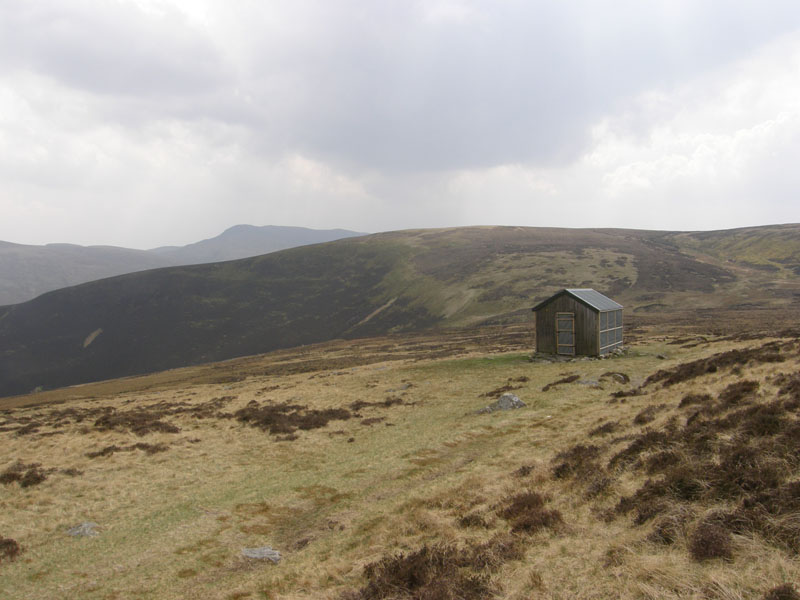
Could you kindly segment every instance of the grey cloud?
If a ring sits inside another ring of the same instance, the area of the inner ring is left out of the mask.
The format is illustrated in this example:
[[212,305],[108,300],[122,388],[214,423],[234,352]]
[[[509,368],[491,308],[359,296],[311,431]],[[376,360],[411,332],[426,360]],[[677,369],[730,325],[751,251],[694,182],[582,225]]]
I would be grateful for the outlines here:
[[[196,29],[176,10],[153,16],[128,3],[112,3],[101,0],[11,0],[0,7],[0,49],[19,68],[26,65],[72,86],[103,95],[120,95],[97,108],[98,114],[137,127],[155,119],[213,120],[247,129],[252,150],[267,154],[301,153],[351,170],[433,171],[521,162],[548,166],[568,164],[585,150],[591,125],[635,94],[654,86],[668,86],[743,56],[765,40],[800,26],[795,2],[773,2],[767,11],[761,5],[723,1],[669,0],[607,4],[590,1],[536,2],[510,0],[465,2],[467,16],[449,21],[424,18],[431,2],[304,1],[225,5],[210,3],[212,19],[234,24],[221,42]],[[229,64],[215,44],[227,42],[241,47],[236,64]]]
[[[16,239],[25,221],[36,243],[55,240],[147,246],[187,242],[216,234],[219,223],[282,223],[367,230],[499,222],[538,225],[617,225],[666,227],[646,204],[654,200],[674,227],[697,214],[704,201],[734,202],[738,208],[707,210],[703,226],[743,216],[751,199],[759,211],[774,197],[773,215],[794,215],[794,172],[785,162],[794,157],[795,135],[782,145],[769,137],[764,148],[782,148],[777,162],[766,156],[742,165],[742,174],[706,178],[701,174],[654,180],[653,189],[630,187],[608,201],[619,208],[601,219],[592,203],[604,194],[605,169],[622,170],[632,162],[659,163],[661,148],[648,146],[654,127],[671,128],[676,114],[725,99],[705,77],[736,83],[741,77],[763,83],[738,61],[749,57],[791,69],[771,44],[760,59],[756,49],[800,28],[796,1],[762,4],[716,0],[529,1],[504,0],[461,2],[467,9],[427,14],[438,0],[305,0],[223,3],[216,0],[163,0],[184,5],[152,14],[125,0],[0,0],[0,194],[2,239]],[[603,120],[611,138],[639,135],[632,156],[595,165],[577,159],[598,142],[589,129]],[[710,109],[697,114],[687,130],[691,137],[714,129],[704,121]],[[636,95],[660,88],[667,101],[653,110]],[[774,117],[763,113],[753,123],[722,120],[720,127],[731,133]],[[204,5],[210,21],[199,27],[191,10]],[[555,200],[565,208],[557,214],[541,210]],[[769,101],[763,110],[779,112],[782,103]],[[756,100],[745,100],[743,111],[755,110]]]
[[[336,4],[337,13],[317,7],[326,17],[322,26],[317,13],[303,36],[280,40],[280,47],[262,47],[266,57],[258,78],[295,82],[295,94],[281,112],[285,143],[313,156],[346,165],[395,170],[432,170],[486,166],[511,162],[531,162],[542,165],[565,164],[575,159],[587,145],[588,127],[632,95],[657,85],[668,86],[740,57],[768,39],[799,25],[794,4],[771,5],[771,10],[736,7],[723,2],[703,3],[675,2],[619,3],[613,13],[595,2],[475,3],[476,15],[473,19],[431,24],[413,16],[404,4],[377,4],[367,8],[361,3]],[[287,93],[267,86],[261,92],[267,105],[270,93]],[[311,14],[299,14],[300,30]]]
[[205,36],[194,30],[178,12],[171,10],[149,15],[130,2],[110,2],[102,0],[10,0],[0,5],[0,62],[11,68],[27,68],[56,79],[68,86],[99,94],[116,94],[134,96],[195,94],[218,86],[227,80],[226,67],[218,52]]

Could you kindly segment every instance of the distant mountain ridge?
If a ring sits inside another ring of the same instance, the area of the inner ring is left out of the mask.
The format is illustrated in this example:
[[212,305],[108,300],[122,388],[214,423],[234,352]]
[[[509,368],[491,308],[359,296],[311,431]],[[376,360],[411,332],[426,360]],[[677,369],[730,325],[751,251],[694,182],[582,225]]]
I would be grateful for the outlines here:
[[320,230],[298,227],[235,225],[216,237],[180,247],[165,247],[148,250],[140,250],[109,246],[85,246],[57,243],[41,246],[17,244],[0,241],[0,306],[23,302],[50,291],[108,277],[163,267],[217,262],[250,257],[299,246],[325,242],[365,234],[342,229]]
[[45,292],[115,275],[174,265],[172,260],[146,251],[104,246],[87,247],[68,244],[51,244],[43,246],[23,245],[0,241],[0,304],[10,304],[27,301]]
[[300,227],[236,225],[226,230],[218,236],[181,247],[167,247],[154,249],[150,252],[176,260],[181,265],[211,263],[250,257],[300,246],[333,241],[367,234],[342,229],[318,230]]
[[0,396],[221,360],[323,341],[443,327],[461,327],[530,319],[530,306],[563,287],[592,287],[625,305],[625,320],[662,318],[689,325],[707,323],[726,310],[738,318],[769,318],[792,324],[800,313],[800,225],[782,225],[703,233],[604,229],[477,227],[389,232],[300,247],[228,262],[157,269],[105,279],[47,293],[28,302],[0,308]]

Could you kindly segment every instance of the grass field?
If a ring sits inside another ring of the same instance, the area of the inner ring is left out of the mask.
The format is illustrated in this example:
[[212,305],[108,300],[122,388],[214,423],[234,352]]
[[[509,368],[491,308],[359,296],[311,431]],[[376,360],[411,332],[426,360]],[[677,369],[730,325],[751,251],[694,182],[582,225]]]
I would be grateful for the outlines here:
[[[333,599],[444,598],[796,598],[792,586],[800,580],[800,343],[796,337],[663,335],[643,330],[631,336],[626,354],[610,359],[552,363],[531,361],[527,326],[338,342],[204,366],[8,399],[0,407],[0,595],[4,598],[329,598]],[[528,404],[520,410],[475,414],[507,390]],[[280,564],[244,558],[240,550],[268,545],[282,553]],[[83,522],[96,522],[98,536],[71,537],[66,530]]]

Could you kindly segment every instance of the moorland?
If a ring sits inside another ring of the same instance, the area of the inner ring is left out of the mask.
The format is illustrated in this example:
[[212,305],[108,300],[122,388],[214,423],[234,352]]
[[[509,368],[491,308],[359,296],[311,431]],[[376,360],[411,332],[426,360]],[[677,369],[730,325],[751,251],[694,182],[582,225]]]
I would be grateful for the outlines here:
[[[1,375],[6,393],[48,388],[0,399],[0,595],[4,598],[164,598],[386,600],[637,598],[800,599],[800,351],[797,225],[698,234],[617,230],[578,231],[477,228],[389,233],[281,252],[254,259],[113,278],[44,295],[32,302],[0,309]],[[565,285],[594,287],[625,303],[625,352],[610,357],[558,360],[534,353],[531,301]],[[526,406],[513,410],[485,411],[505,393],[514,393]],[[245,555],[244,550],[269,547],[281,554],[278,563]]]
[[151,270],[102,280],[51,292],[28,302],[0,308],[0,396],[211,362],[330,340],[528,321],[532,305],[563,287],[592,287],[625,304],[627,315],[645,323],[697,324],[709,331],[738,320],[755,320],[767,327],[789,322],[800,305],[800,225],[782,225],[715,232],[685,233],[608,229],[581,230],[515,227],[480,227],[390,232],[301,247],[237,261]]
[[[695,333],[680,327],[629,326],[626,352],[613,358],[553,362],[531,355],[531,326],[513,325],[332,342],[217,363],[1,400],[0,589],[4,598],[328,598],[333,599],[444,598],[795,598],[800,574],[800,444],[800,342],[797,331]],[[515,393],[527,406],[513,411],[479,412],[505,392]],[[245,557],[241,550],[267,546],[281,553],[279,564]],[[72,537],[69,528],[94,522],[94,536]]]

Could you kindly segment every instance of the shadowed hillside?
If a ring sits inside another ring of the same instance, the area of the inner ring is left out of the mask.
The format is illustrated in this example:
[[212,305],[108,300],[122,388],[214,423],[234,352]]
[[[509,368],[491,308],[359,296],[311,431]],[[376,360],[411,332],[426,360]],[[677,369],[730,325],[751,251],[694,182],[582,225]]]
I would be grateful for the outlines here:
[[299,248],[227,263],[163,269],[118,277],[53,292],[26,303],[0,309],[0,395],[166,369],[327,340],[426,329],[434,326],[453,327],[530,320],[529,306],[562,287],[593,287],[624,303],[628,319],[681,321],[697,328],[732,326],[730,311],[744,311],[735,318],[773,318],[777,325],[799,307],[800,226],[790,225],[698,234],[620,230],[575,230],[511,227],[486,227],[392,232]]
[[85,247],[71,244],[51,244],[44,246],[24,245],[0,241],[0,304],[9,304],[23,302],[49,291],[119,274],[157,268],[176,264],[173,260],[146,251],[104,246]]
[[237,225],[228,229],[218,236],[182,247],[164,247],[151,250],[139,250],[108,246],[82,246],[71,244],[50,244],[43,246],[15,244],[0,241],[0,305],[24,302],[46,292],[108,277],[162,267],[208,263],[250,257],[299,246],[330,241],[364,234],[340,229],[330,230],[319,230],[297,227]]

